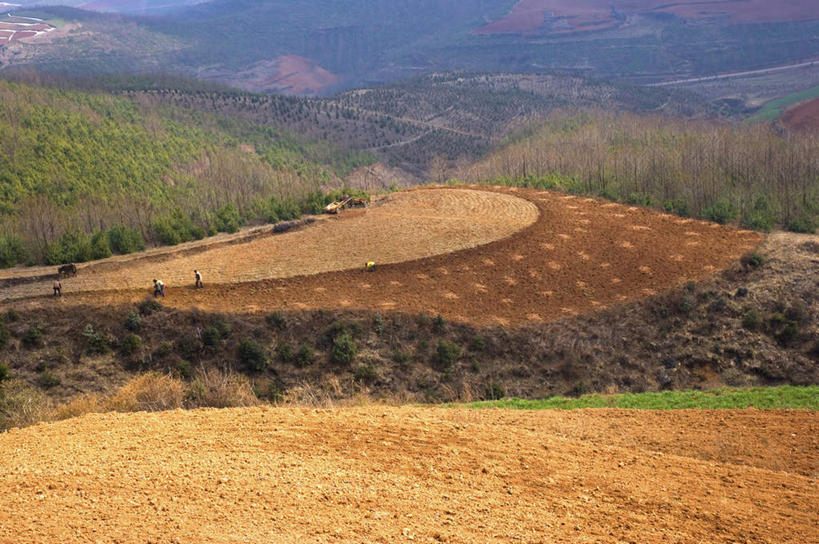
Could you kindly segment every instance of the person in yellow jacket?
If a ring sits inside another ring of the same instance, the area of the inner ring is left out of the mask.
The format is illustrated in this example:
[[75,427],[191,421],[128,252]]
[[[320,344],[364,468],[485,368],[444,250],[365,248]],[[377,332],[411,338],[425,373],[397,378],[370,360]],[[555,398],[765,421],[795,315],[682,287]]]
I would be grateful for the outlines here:
[[376,263],[372,261],[368,261],[365,265],[365,270],[368,272],[373,272],[375,271]]

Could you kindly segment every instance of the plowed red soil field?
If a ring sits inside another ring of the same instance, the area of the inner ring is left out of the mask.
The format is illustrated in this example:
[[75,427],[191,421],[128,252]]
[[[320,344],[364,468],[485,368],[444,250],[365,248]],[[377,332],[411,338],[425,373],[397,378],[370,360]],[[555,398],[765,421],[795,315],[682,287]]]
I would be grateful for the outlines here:
[[792,130],[803,131],[819,131],[819,99],[801,103],[787,109],[785,113],[781,116],[781,121],[784,125]]
[[[156,276],[167,282],[166,305],[229,312],[316,309],[367,309],[436,314],[464,322],[505,325],[554,320],[649,296],[690,280],[699,280],[729,265],[760,242],[761,237],[755,233],[598,200],[548,192],[512,189],[441,188],[409,191],[362,212],[353,212],[299,231],[190,254],[170,254],[164,259],[116,261],[81,268],[78,277],[63,281],[66,294],[59,302],[42,294],[50,292],[50,281],[3,288],[2,299],[30,297],[27,305],[62,304],[112,305],[139,301],[149,293],[150,280]],[[206,289],[193,290],[192,272],[195,267],[204,273]],[[363,272],[362,264],[369,259],[379,263],[375,273]]]
[[816,507],[819,502],[819,417],[813,412],[703,411],[659,412],[624,411],[528,412],[452,409],[368,407],[336,410],[264,408],[94,415],[0,434],[0,542],[5,543],[206,543],[376,542],[673,543],[814,543],[819,541]]

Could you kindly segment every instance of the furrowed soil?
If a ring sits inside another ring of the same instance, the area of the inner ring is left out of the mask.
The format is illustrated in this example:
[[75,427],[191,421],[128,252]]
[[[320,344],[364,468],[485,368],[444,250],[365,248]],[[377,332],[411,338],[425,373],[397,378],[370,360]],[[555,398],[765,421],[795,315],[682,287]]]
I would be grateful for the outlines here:
[[601,410],[533,412],[373,406],[338,410],[259,408],[95,415],[0,434],[0,486],[0,543],[149,542],[472,542],[809,543],[818,541],[816,506],[819,502],[819,421],[815,412],[703,411],[656,412]]
[[[63,280],[64,297],[56,303],[67,305],[113,306],[141,301],[149,292],[152,277],[163,279],[167,286],[166,306],[232,313],[316,309],[358,309],[439,314],[445,318],[480,325],[511,325],[552,321],[651,296],[691,280],[701,280],[726,267],[760,243],[760,234],[589,198],[532,190],[472,187],[423,189],[400,193],[364,211],[352,211],[291,233],[260,237],[246,243],[221,246],[197,252],[168,253],[164,258],[115,260],[80,267],[78,277]],[[2,288],[1,299],[19,299],[14,306],[35,308],[55,304],[50,298],[51,278]],[[192,289],[194,268],[204,273],[206,289]],[[374,274],[362,271],[364,261],[379,263]]]

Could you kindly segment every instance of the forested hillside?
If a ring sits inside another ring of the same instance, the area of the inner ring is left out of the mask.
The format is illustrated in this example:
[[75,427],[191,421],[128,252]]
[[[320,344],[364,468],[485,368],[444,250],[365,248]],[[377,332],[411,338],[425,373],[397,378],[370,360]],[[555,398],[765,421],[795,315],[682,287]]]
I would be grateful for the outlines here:
[[819,226],[819,168],[815,159],[819,154],[819,137],[815,134],[787,134],[770,125],[748,125],[706,120],[695,121],[670,118],[666,116],[593,112],[557,112],[521,138],[476,164],[462,170],[458,177],[462,181],[547,188],[558,187],[577,194],[597,195],[634,204],[661,207],[673,213],[725,223],[736,221],[751,229],[768,231],[775,227],[784,227],[797,232],[814,232]]
[[106,94],[37,87],[0,80],[0,262],[6,266],[20,262],[58,262],[105,256],[112,250],[123,252],[141,247],[145,242],[174,243],[222,230],[234,231],[242,221],[266,221],[298,215],[309,199],[335,177],[333,170],[318,163],[322,158],[341,169],[357,164],[355,156],[346,164],[344,153],[335,151],[329,144],[317,144],[270,127],[181,108]]

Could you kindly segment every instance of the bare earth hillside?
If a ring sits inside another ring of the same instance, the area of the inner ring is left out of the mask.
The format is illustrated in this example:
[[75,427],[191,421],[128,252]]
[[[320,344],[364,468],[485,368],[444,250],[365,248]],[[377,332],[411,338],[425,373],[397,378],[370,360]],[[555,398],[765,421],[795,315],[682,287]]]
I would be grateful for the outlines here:
[[0,543],[148,542],[213,543],[265,542],[476,542],[805,543],[817,541],[816,519],[819,421],[815,413],[738,411],[627,412],[619,411],[540,412],[478,411],[447,409],[369,407],[343,410],[246,409],[97,415],[0,434],[4,461],[0,468]]

